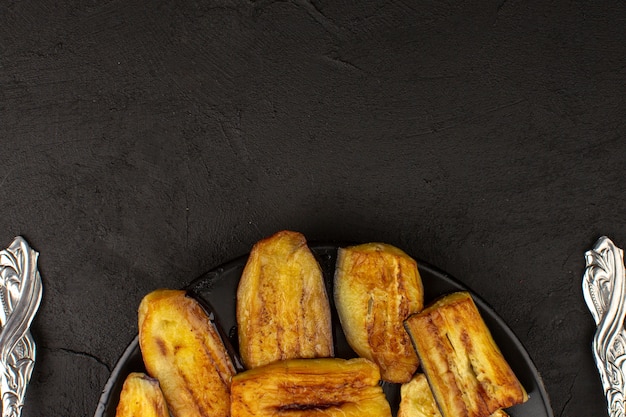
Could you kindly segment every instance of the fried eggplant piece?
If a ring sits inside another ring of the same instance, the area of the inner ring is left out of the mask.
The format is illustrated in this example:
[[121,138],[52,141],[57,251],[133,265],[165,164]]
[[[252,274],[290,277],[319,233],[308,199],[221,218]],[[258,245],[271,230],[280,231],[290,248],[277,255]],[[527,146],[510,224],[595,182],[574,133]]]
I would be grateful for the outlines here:
[[379,243],[368,243],[339,249],[334,282],[334,293],[335,303],[341,324],[349,344],[358,355],[373,361],[380,367],[383,380],[396,383],[408,382],[419,366],[418,358],[403,325],[404,320],[410,315],[423,309],[423,287],[416,261],[401,250],[391,245]]
[[400,392],[401,397],[397,417],[441,417],[426,378],[424,374],[418,373],[410,381],[401,385]]
[[508,407],[527,401],[527,393],[508,364],[492,337],[469,292],[455,292],[439,299],[422,311],[409,317],[405,322],[405,326],[414,344],[435,399],[443,417],[482,417],[490,415],[499,409]]
[[249,369],[280,360],[303,358],[330,357],[334,355],[330,307],[321,269],[302,234],[289,231],[282,231],[256,243],[252,249],[238,285],[236,308],[240,354],[245,366]]
[[[402,384],[400,388],[401,396],[397,417],[442,417],[440,413],[427,380],[423,373],[416,374],[408,383]],[[498,410],[489,417],[508,417],[508,414],[502,410]]]
[[125,380],[120,395],[120,399],[116,411],[116,417],[169,417],[169,414],[165,399],[159,385],[158,381],[141,372],[133,372],[128,375]]
[[231,389],[231,417],[391,417],[391,411],[382,388],[379,384],[380,374],[378,367],[374,363],[362,358],[349,359],[324,358],[320,359],[294,359],[276,362],[240,373],[233,378]]
[[217,417],[228,417],[230,407],[230,386],[231,378],[236,372],[216,325],[212,323],[206,313],[198,302],[181,290],[156,290],[145,296],[139,307],[139,342],[144,363],[149,375],[158,379],[169,408],[174,417],[188,417],[202,415],[209,415]]

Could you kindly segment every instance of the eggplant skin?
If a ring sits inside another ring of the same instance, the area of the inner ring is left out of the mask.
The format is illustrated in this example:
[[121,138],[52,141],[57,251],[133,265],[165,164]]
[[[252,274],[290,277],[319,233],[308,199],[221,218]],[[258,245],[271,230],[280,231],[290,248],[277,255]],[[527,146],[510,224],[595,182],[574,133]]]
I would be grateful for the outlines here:
[[218,331],[198,302],[181,290],[162,289],[153,291],[144,297],[139,307],[139,342],[144,364],[149,375],[158,379],[169,408],[174,417],[209,416],[228,417],[230,407],[230,384],[232,377],[236,372]]
[[169,417],[169,414],[166,402],[157,380],[141,372],[133,372],[128,375],[125,380],[120,395],[120,399],[116,409],[116,417]]
[[238,285],[236,308],[240,354],[246,368],[252,368],[280,360],[300,358],[332,357],[334,353],[330,305],[321,269],[302,234],[290,231],[281,231],[256,243],[251,251]]
[[368,243],[339,249],[334,280],[334,297],[338,315],[348,343],[359,356],[373,361],[380,367],[383,380],[396,383],[408,382],[418,368],[419,360],[403,325],[404,320],[410,315],[423,309],[424,292],[416,261],[401,250],[389,244],[377,243]]
[[[409,382],[402,384],[400,389],[401,397],[397,417],[442,417],[440,413],[425,375],[422,373],[417,373]],[[506,411],[499,409],[489,417],[508,417]]]
[[390,406],[379,383],[380,375],[378,367],[374,363],[362,358],[347,359],[329,358],[319,359],[294,359],[275,362],[240,373],[233,378],[231,390],[231,417],[238,417],[336,417],[391,417]]
[[500,409],[526,402],[528,395],[500,351],[469,293],[463,291],[449,294],[440,298],[420,312],[409,317],[405,322],[405,326],[412,339],[420,359],[422,368],[427,378],[437,404],[443,417],[481,417],[488,416]]

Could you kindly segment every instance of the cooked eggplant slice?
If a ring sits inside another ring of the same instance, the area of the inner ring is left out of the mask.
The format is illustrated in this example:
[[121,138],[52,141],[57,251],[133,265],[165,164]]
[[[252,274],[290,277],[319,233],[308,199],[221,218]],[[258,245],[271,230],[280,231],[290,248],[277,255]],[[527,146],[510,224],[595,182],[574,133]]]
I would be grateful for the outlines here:
[[426,378],[424,374],[418,373],[410,381],[401,385],[400,392],[401,397],[397,417],[441,417]]
[[333,344],[330,307],[321,269],[302,234],[289,231],[281,231],[270,237],[257,242],[252,249],[238,285],[236,306],[240,355],[246,368],[252,368],[276,361],[297,358],[333,357]]
[[133,372],[128,375],[124,381],[118,405],[116,409],[116,417],[169,417],[169,414],[165,399],[159,385],[158,381],[141,372]]
[[508,407],[527,401],[527,393],[508,364],[492,337],[477,308],[470,294],[466,292],[455,292],[439,299],[422,311],[409,317],[405,322],[406,328],[412,339],[436,401],[443,417],[482,417],[490,415],[499,409]]
[[217,329],[198,302],[181,290],[157,290],[145,296],[139,307],[139,342],[144,363],[149,375],[158,379],[170,410],[174,417],[209,416],[228,417],[230,407],[230,383],[235,369]]
[[[397,417],[442,417],[440,413],[427,380],[423,373],[418,373],[407,383],[402,384],[400,390],[401,394],[401,398]],[[508,414],[502,410],[498,410],[489,417],[508,417]]]
[[390,406],[379,383],[380,375],[378,367],[367,359],[357,358],[349,360],[334,358],[322,359],[296,359],[275,362],[243,372],[233,378],[231,390],[231,417],[278,417],[282,416],[295,417],[391,417]]
[[418,358],[403,325],[404,320],[410,315],[423,309],[423,286],[415,261],[401,250],[391,245],[379,243],[369,243],[339,249],[335,274],[334,289],[335,303],[343,330],[349,344],[358,355],[373,361],[380,367],[383,380],[399,383],[408,382],[419,366]]

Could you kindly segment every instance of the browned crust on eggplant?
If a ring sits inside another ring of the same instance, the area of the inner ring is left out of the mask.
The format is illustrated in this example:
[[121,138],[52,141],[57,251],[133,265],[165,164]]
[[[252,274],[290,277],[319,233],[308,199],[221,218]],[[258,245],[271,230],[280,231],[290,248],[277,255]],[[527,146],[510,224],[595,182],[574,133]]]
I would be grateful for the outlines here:
[[379,383],[380,376],[378,368],[375,364],[365,359],[359,358],[349,360],[332,358],[322,359],[296,359],[275,362],[239,374],[233,378],[231,412],[232,417],[278,417],[282,416],[295,417],[315,416],[340,417],[391,417],[390,407]]
[[250,254],[238,286],[237,295],[237,317],[240,354],[245,366],[250,369],[279,360],[298,358],[330,357],[334,355],[330,306],[321,269],[302,234],[289,231],[282,231],[255,244]]
[[171,412],[176,417],[204,416],[227,417],[230,409],[230,382],[235,370],[218,331],[199,304],[182,290],[157,290],[144,297],[139,308],[139,342],[146,369],[151,376],[158,379]]
[[408,316],[423,309],[423,287],[416,261],[399,249],[391,245],[379,243],[370,243],[339,249],[335,275],[334,290],[335,302],[340,320],[348,342],[358,355],[371,360],[380,366],[383,380],[398,383],[408,382],[420,363],[402,323]]
[[436,401],[443,417],[482,417],[527,400],[527,393],[506,361],[491,335],[469,293],[465,292],[457,292],[441,298],[422,311],[409,317],[405,322],[405,326],[412,339]]

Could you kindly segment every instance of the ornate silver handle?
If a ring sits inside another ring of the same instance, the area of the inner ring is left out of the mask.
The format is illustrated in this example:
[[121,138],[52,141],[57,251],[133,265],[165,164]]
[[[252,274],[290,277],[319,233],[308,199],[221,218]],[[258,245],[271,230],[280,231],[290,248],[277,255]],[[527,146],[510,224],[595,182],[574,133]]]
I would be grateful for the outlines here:
[[623,251],[619,248],[608,238],[604,236],[599,239],[592,250],[585,253],[586,267],[583,279],[583,295],[589,309],[597,325],[597,329],[592,342],[593,355],[598,369],[607,401],[608,412],[610,417],[625,417],[626,345],[626,331],[624,327],[624,321],[626,314],[626,278],[624,268]]
[[2,396],[2,417],[19,417],[23,408],[25,391],[31,376],[35,361],[35,344],[29,330],[31,323],[40,303],[42,295],[42,289],[41,278],[37,268],[38,253],[32,249],[22,237],[17,237],[7,249],[0,251],[0,373],[0,392]]

